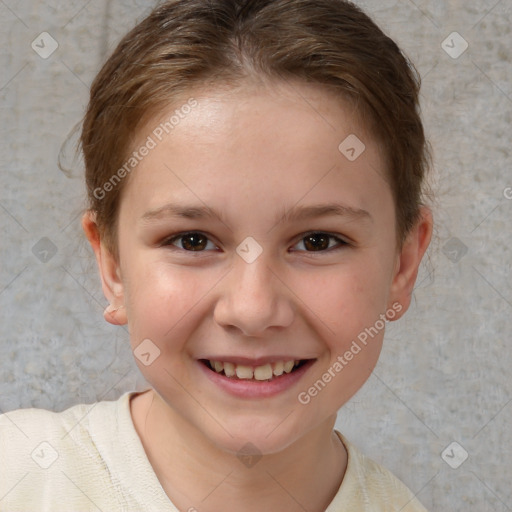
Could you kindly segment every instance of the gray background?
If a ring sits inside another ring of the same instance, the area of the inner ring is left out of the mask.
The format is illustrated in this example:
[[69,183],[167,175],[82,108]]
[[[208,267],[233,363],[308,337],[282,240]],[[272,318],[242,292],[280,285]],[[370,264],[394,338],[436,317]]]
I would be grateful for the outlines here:
[[[407,484],[430,511],[512,511],[512,383],[510,379],[512,358],[511,226],[512,212],[512,169],[511,142],[512,116],[512,1],[373,1],[359,2],[415,62],[423,78],[422,101],[426,128],[435,152],[434,174],[436,236],[419,276],[412,307],[403,320],[389,325],[381,360],[369,381],[339,413],[337,427],[369,456],[385,465]],[[81,232],[79,218],[85,203],[80,161],[72,158],[77,126],[87,101],[89,86],[102,61],[122,35],[151,9],[152,1],[58,1],[0,0],[0,56],[1,168],[0,209],[1,245],[0,296],[2,331],[0,342],[0,410],[35,406],[59,411],[76,403],[116,398],[124,391],[145,387],[132,359],[126,330],[103,322],[102,312],[107,303],[102,295],[92,255]],[[58,49],[45,60],[30,45],[45,30],[58,42]],[[452,58],[463,42],[448,36],[456,30],[469,45],[462,55]],[[58,153],[69,172],[63,173],[57,166]],[[451,468],[460,462],[466,451],[469,456],[457,469]],[[455,440],[456,446],[441,454]]]

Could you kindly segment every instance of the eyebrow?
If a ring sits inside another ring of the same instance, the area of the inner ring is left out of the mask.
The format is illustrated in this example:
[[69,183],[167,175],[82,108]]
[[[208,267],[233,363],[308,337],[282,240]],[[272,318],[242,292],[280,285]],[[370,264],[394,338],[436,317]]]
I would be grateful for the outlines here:
[[[306,206],[295,206],[289,209],[285,209],[282,214],[275,219],[275,223],[298,221],[327,216],[340,216],[354,219],[373,220],[371,214],[366,210],[337,203],[322,204]],[[209,207],[192,205],[182,205],[174,203],[170,203],[146,212],[142,215],[141,219],[145,221],[158,220],[164,218],[170,217],[192,219],[201,219],[216,218],[225,224],[223,215]]]
[[325,204],[321,204],[308,206],[294,207],[284,212],[279,221],[298,221],[327,216],[340,216],[354,219],[361,219],[372,220],[370,213],[366,210],[336,203],[329,203]]

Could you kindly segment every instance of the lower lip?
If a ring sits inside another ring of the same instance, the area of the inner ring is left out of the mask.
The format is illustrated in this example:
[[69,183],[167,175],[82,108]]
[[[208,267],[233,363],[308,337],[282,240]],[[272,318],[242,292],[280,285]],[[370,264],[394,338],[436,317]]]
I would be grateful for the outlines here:
[[245,379],[229,378],[208,368],[206,365],[199,361],[197,363],[208,378],[223,390],[231,395],[242,398],[265,398],[274,396],[287,390],[294,386],[304,375],[314,363],[316,360],[309,360],[297,369],[287,374],[285,373],[268,381],[261,381]]

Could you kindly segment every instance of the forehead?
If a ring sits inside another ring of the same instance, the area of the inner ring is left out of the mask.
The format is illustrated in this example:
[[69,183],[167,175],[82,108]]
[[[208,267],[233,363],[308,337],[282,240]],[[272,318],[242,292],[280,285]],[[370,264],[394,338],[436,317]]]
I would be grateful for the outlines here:
[[[344,132],[357,133],[363,138],[369,139],[366,128],[361,121],[355,104],[337,94],[329,87],[297,81],[243,81],[236,86],[224,84],[213,84],[207,87],[193,89],[187,94],[182,94],[170,109],[154,116],[142,131],[143,135],[159,124],[169,120],[173,112],[179,115],[180,134],[186,134],[199,129],[203,141],[208,135],[217,136],[224,136],[224,142],[240,143],[245,133],[257,135],[261,140],[267,133],[267,140],[279,132],[281,136],[278,141],[272,138],[274,145],[278,142],[282,143],[302,135],[308,139],[314,140],[313,134],[326,134],[330,132],[340,135]],[[198,103],[190,111],[186,106],[192,97]],[[178,114],[186,110],[184,115]]]
[[219,87],[192,90],[169,108],[152,117],[138,133],[135,149],[151,137],[155,146],[138,164],[130,179],[125,196],[134,206],[136,202],[147,209],[158,208],[164,201],[172,200],[183,194],[210,201],[214,194],[218,206],[235,203],[233,194],[259,205],[274,200],[282,207],[282,193],[295,202],[306,196],[325,196],[326,190],[335,196],[337,191],[351,197],[363,209],[370,196],[387,185],[383,179],[385,171],[381,150],[358,119],[354,106],[321,86],[288,82],[271,84],[250,84],[239,88]]

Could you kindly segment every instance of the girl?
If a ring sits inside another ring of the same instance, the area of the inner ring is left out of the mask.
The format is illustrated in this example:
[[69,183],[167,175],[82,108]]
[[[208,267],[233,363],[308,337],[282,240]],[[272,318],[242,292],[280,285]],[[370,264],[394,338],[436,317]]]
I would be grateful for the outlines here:
[[125,394],[117,401],[75,406],[61,413],[32,409],[15,411],[0,418],[0,510],[252,511],[425,511],[411,491],[388,471],[361,454],[343,435],[333,429],[337,412],[369,378],[380,353],[386,322],[400,318],[408,308],[419,265],[431,238],[433,216],[422,202],[422,186],[429,159],[418,106],[419,78],[396,45],[359,8],[342,0],[173,0],[161,5],[125,37],[94,80],[81,138],[90,204],[81,224],[96,256],[106,299],[105,320],[116,325],[128,325],[135,359],[150,388]]

